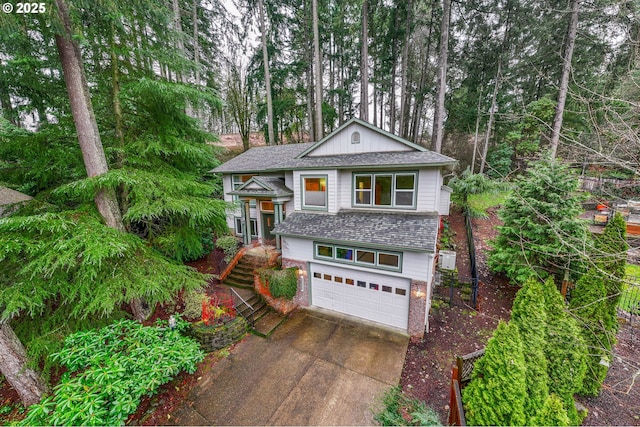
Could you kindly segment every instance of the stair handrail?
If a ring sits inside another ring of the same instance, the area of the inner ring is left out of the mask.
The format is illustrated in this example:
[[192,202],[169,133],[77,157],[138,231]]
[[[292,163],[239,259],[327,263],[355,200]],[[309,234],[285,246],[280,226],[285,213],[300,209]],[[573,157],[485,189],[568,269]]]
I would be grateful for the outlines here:
[[242,301],[243,304],[250,308],[252,312],[255,311],[253,307],[238,294],[233,288],[229,288],[232,293],[233,294]]

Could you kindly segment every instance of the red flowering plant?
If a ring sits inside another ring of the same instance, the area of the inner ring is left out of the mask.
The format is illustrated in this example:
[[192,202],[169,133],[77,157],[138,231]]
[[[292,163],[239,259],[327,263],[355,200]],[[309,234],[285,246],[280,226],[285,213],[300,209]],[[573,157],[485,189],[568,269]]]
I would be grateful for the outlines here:
[[236,310],[232,298],[221,300],[215,295],[212,296],[204,296],[202,300],[202,323],[206,325],[214,325],[224,323],[236,317]]

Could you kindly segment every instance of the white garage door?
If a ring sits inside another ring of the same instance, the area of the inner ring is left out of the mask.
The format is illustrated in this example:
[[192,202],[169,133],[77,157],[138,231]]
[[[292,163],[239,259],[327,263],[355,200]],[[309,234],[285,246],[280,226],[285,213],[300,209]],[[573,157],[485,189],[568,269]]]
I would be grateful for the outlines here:
[[410,284],[410,280],[376,273],[371,273],[320,264],[311,264],[312,305],[355,316],[406,330],[408,326],[408,319]]

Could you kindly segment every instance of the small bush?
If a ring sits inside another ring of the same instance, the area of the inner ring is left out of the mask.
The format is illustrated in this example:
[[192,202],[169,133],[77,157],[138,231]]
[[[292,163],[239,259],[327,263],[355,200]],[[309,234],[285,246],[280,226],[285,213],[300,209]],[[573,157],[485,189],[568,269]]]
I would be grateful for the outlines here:
[[442,425],[436,412],[432,408],[427,408],[424,402],[416,399],[409,398],[404,394],[399,386],[390,388],[385,394],[383,399],[384,409],[380,412],[374,415],[375,420],[384,426],[438,426]]
[[295,297],[297,290],[297,268],[293,267],[281,270],[271,270],[273,269],[264,270],[262,274],[262,279],[267,280],[270,293],[273,297],[278,298],[282,297],[291,300]]
[[185,319],[190,320],[200,320],[202,313],[202,301],[207,298],[206,294],[202,291],[196,290],[189,291],[185,291],[183,298],[184,306],[184,310],[182,311],[182,315]]
[[234,236],[230,235],[226,235],[224,236],[218,237],[215,243],[215,246],[223,251],[225,255],[224,259],[227,263],[231,261],[238,252],[238,241]]

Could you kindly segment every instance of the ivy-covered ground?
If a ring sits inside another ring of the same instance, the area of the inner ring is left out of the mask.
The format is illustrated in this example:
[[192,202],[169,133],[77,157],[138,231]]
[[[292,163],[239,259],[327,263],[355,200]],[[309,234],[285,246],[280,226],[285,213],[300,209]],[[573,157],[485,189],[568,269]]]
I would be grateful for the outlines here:
[[[497,325],[499,319],[509,320],[512,303],[517,289],[509,285],[504,278],[493,276],[486,267],[485,254],[489,247],[488,241],[496,235],[496,226],[500,225],[495,208],[490,208],[488,219],[473,219],[474,233],[477,254],[478,272],[481,282],[479,290],[479,311],[441,306],[433,311],[430,320],[429,332],[422,341],[410,343],[402,375],[401,386],[406,394],[424,401],[439,414],[441,421],[446,424],[449,411],[449,393],[451,370],[455,363],[455,356],[469,353],[484,347]],[[615,351],[615,359],[610,369],[600,396],[593,398],[579,398],[580,402],[590,411],[583,425],[608,425],[617,426],[640,425],[640,316],[636,316],[633,321],[621,319],[621,327]],[[453,210],[449,218],[449,224],[455,235],[457,254],[457,267],[462,277],[469,264],[463,216],[459,211]]]

